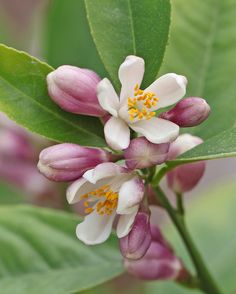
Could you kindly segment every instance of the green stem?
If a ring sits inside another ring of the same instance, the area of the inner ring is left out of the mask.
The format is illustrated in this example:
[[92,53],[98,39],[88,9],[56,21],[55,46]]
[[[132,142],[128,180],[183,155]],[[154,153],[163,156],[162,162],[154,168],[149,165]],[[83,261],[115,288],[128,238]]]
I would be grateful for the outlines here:
[[159,187],[156,187],[157,196],[159,200],[168,213],[172,221],[176,227],[183,241],[195,267],[200,281],[200,287],[205,293],[210,294],[221,294],[221,293],[212,277],[207,268],[190,235],[185,224],[183,216],[176,212],[163,192]]
[[185,212],[183,201],[183,195],[179,193],[176,193],[176,197],[177,211],[178,211],[180,215],[184,216]]

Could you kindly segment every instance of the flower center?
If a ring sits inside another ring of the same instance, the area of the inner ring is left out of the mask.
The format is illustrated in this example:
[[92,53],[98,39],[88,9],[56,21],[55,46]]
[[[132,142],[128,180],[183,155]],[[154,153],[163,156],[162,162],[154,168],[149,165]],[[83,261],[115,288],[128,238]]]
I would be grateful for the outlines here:
[[157,97],[156,98],[154,93],[150,92],[146,92],[146,93],[142,90],[140,89],[138,84],[136,84],[134,88],[134,96],[133,98],[129,97],[128,100],[128,111],[130,119],[132,122],[136,117],[139,121],[140,120],[144,118],[148,120],[155,116],[155,112],[150,109],[156,105],[159,99]]
[[[111,215],[114,210],[117,206],[118,200],[118,193],[111,190],[111,189],[109,185],[105,185],[94,191],[88,193],[81,196],[81,199],[87,199],[84,203],[85,208],[86,206],[85,213],[90,213],[96,210],[99,215]],[[94,201],[96,202],[95,206],[91,207],[90,208],[90,204],[94,203]]]

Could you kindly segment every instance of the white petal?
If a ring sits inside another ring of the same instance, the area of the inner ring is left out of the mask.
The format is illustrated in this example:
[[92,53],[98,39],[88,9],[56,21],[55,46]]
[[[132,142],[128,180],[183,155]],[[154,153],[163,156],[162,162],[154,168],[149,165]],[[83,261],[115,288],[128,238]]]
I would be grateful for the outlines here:
[[117,227],[116,229],[118,238],[120,238],[124,237],[129,234],[129,233],[132,228],[133,222],[134,224],[135,217],[138,211],[139,208],[138,204],[133,211],[132,213],[126,215],[122,215],[120,216],[118,222]]
[[153,106],[153,109],[162,108],[176,103],[182,98],[183,98],[186,93],[187,80],[186,77],[172,73],[167,74],[162,76],[154,82],[147,88],[146,87],[145,92],[153,92],[159,100],[155,108]]
[[88,245],[92,245],[99,244],[107,240],[110,234],[112,229],[112,225],[115,217],[115,212],[111,215],[110,216],[104,215],[100,215],[95,211],[85,217],[83,222],[78,225],[77,224],[76,233],[77,237],[83,242]]
[[105,136],[107,144],[112,148],[115,150],[121,150],[125,149],[129,146],[130,138],[130,131],[128,125],[121,119],[113,117],[111,117],[106,123],[104,129]]
[[127,104],[124,104],[124,106],[123,104],[119,110],[119,117],[121,118],[129,124],[129,123],[134,122],[130,120],[130,115],[129,113]]
[[162,119],[154,117],[149,120],[142,120],[129,125],[135,131],[141,134],[146,137],[146,139],[155,144],[166,143],[174,141],[178,136],[179,132],[179,126],[169,121]]
[[119,214],[128,214],[132,212],[133,212],[134,208],[135,207],[142,201],[144,193],[144,185],[142,180],[138,177],[135,177],[130,180],[125,182],[124,182],[119,191],[119,194],[117,212]]
[[94,184],[98,181],[102,179],[113,177],[122,173],[126,173],[127,171],[127,169],[116,164],[111,162],[106,162],[108,163],[104,163],[97,165],[94,169],[88,170],[88,171],[84,173],[83,178],[84,178],[88,181]]
[[117,117],[117,111],[119,108],[119,99],[110,81],[106,78],[105,78],[97,84],[97,92],[98,100],[102,108],[107,111],[112,115],[116,117]]
[[88,193],[93,191],[99,188],[107,183],[107,179],[103,179],[99,181],[95,184],[93,184],[88,181],[84,178],[81,178],[71,184],[68,188],[66,193],[67,201],[71,204],[75,203],[81,200],[81,196]]
[[[76,196],[78,190],[79,192],[80,188],[82,190],[84,190],[84,193],[80,195],[82,195],[87,193],[87,184],[86,186],[87,180],[83,178],[81,178],[71,184],[68,188],[66,193],[67,201],[71,204],[78,202],[80,199],[80,198]],[[85,190],[84,189],[85,187]]]
[[133,97],[134,95],[134,89],[137,83],[140,88],[144,73],[144,65],[145,67],[144,61],[142,58],[135,56],[128,56],[125,60],[121,65],[119,69],[119,78],[122,86],[121,91],[120,97],[120,101],[123,102],[129,97]]

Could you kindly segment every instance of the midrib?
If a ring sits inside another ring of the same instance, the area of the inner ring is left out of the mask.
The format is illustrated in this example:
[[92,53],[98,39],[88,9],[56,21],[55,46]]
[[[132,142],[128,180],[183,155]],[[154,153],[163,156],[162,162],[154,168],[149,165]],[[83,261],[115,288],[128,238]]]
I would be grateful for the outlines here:
[[131,0],[128,0],[128,8],[129,16],[130,24],[131,32],[132,40],[133,50],[133,54],[136,55],[136,43],[134,29],[133,16],[132,9]]
[[218,0],[215,6],[214,13],[212,18],[211,27],[211,32],[208,39],[207,37],[206,39],[207,43],[206,44],[205,54],[203,59],[201,72],[199,74],[200,80],[197,93],[200,97],[204,97],[204,94],[207,82],[207,78],[209,70],[211,66],[214,46],[214,42],[216,38],[218,28],[219,24],[220,14],[221,8],[224,1]]

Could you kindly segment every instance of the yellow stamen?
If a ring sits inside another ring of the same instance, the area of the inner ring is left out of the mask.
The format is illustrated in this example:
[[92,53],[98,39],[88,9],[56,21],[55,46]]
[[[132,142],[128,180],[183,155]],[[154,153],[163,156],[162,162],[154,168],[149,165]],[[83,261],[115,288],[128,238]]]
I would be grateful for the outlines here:
[[134,98],[129,97],[128,100],[128,110],[130,119],[132,122],[135,118],[139,120],[144,119],[148,120],[155,116],[155,112],[150,109],[155,106],[156,106],[159,99],[157,97],[156,98],[154,93],[150,92],[146,92],[146,93],[142,90],[140,89],[138,84],[136,84],[134,88]]
[[88,214],[94,211],[94,209],[90,207],[85,209],[85,213]]
[[111,215],[113,211],[117,206],[118,200],[118,193],[111,190],[109,185],[104,185],[98,189],[87,194],[82,195],[80,198],[82,199],[86,199],[90,196],[94,197],[94,201],[98,200],[96,204],[95,203],[95,208],[89,207],[89,201],[85,201],[84,203],[84,207],[86,207],[85,211],[86,215],[94,211],[94,208],[98,214],[101,215]]

